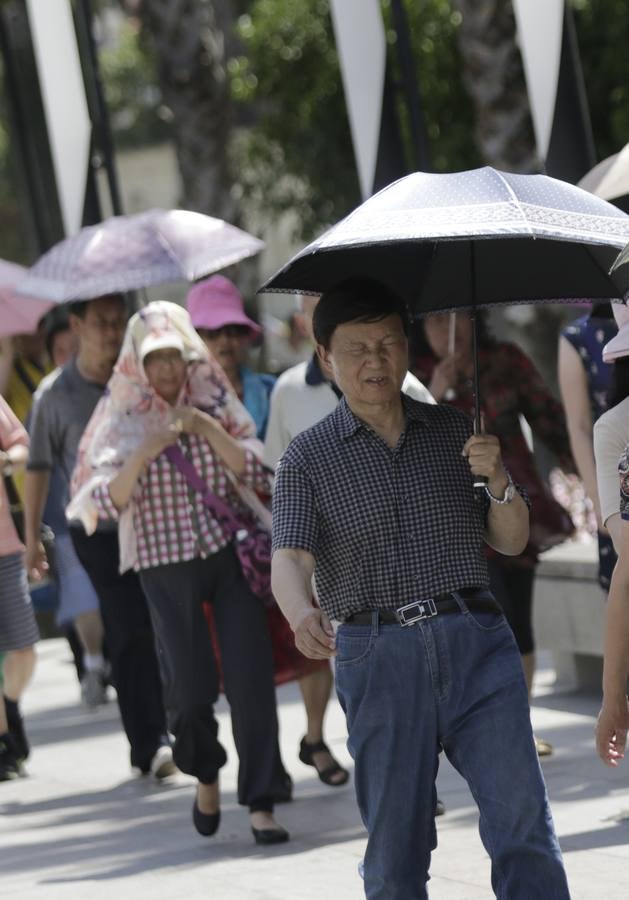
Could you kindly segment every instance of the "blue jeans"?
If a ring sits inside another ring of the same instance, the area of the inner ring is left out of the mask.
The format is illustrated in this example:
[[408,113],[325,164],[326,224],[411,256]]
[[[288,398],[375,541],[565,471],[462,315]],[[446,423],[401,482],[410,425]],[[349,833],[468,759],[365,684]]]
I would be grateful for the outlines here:
[[480,812],[480,835],[492,862],[492,886],[498,900],[569,900],[569,891],[532,734],[527,692],[517,647],[504,615],[469,610],[461,596],[455,595],[462,611],[431,618],[411,626],[379,625],[375,614],[371,626],[340,625],[337,635],[336,675],[338,696],[347,718],[349,750],[355,762],[355,787],[360,811],[369,836],[365,857],[365,893],[368,900],[425,900],[431,852],[437,845],[434,822],[435,782],[440,748],[468,783]]

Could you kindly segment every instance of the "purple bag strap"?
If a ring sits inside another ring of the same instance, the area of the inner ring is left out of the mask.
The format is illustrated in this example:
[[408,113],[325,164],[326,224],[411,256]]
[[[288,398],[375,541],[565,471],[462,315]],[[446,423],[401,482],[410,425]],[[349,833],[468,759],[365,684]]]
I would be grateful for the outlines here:
[[191,487],[202,495],[202,502],[216,517],[227,520],[234,533],[240,530],[244,527],[228,504],[211,492],[192,463],[184,455],[178,445],[171,445],[165,449],[164,453],[172,464],[179,470]]

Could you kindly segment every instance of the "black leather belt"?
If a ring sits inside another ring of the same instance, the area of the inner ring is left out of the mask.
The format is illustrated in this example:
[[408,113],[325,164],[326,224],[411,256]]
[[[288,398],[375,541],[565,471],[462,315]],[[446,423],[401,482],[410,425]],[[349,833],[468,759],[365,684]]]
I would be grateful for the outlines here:
[[[378,612],[378,624],[398,624],[404,627],[437,615],[461,612],[461,607],[452,594],[446,594],[437,597],[411,603],[394,610],[385,609],[360,611],[349,616],[342,624],[353,625],[369,625],[372,621],[373,613]],[[466,589],[458,592],[463,598],[467,607],[471,610],[491,612],[501,614],[502,610],[498,603],[493,598],[475,596],[476,592],[470,589]]]

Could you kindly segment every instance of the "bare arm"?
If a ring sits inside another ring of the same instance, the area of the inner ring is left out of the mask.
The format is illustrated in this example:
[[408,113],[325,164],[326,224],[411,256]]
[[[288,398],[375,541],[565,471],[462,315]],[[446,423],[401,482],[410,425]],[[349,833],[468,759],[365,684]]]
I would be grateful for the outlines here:
[[26,551],[25,564],[27,572],[32,579],[38,580],[46,573],[48,568],[45,551],[40,539],[40,534],[43,512],[48,495],[50,482],[50,469],[38,469],[36,470],[26,470],[24,486],[24,514]]
[[295,645],[305,656],[315,659],[325,659],[335,655],[335,644],[333,628],[327,616],[314,602],[312,587],[312,577],[314,570],[314,557],[308,551],[297,549],[279,549],[274,552],[272,559],[272,590],[283,614],[289,623],[295,635]]
[[[514,556],[522,553],[526,546],[529,536],[529,512],[526,504],[520,495],[516,493],[511,502],[504,504],[491,503],[488,515],[485,540],[493,549],[507,556]],[[499,441],[494,435],[473,435],[466,443],[462,453],[468,458],[471,471],[474,475],[481,475],[487,477],[489,490],[494,497],[500,498],[504,496],[508,483],[508,477],[502,464]]]
[[626,689],[629,672],[629,521],[621,520],[621,539],[619,543],[619,558],[612,577],[606,616],[603,683],[603,702],[597,725],[596,736],[598,753],[603,761],[610,766],[617,766],[624,754],[629,724],[629,712]]
[[559,339],[559,351],[558,372],[561,397],[564,408],[572,453],[587,494],[593,503],[599,530],[603,528],[596,478],[596,470],[593,443],[593,425],[586,376],[579,354],[565,337]]
[[147,464],[156,458],[167,447],[176,443],[180,432],[175,426],[169,426],[146,439],[135,452],[130,455],[117,474],[109,483],[108,487],[110,499],[118,512],[122,511],[130,501],[140,477],[143,473]]
[[246,450],[242,443],[227,432],[219,421],[210,415],[198,409],[191,407],[177,407],[174,412],[175,419],[181,421],[181,428],[184,432],[195,433],[205,438],[222,462],[237,476],[244,475],[246,468]]

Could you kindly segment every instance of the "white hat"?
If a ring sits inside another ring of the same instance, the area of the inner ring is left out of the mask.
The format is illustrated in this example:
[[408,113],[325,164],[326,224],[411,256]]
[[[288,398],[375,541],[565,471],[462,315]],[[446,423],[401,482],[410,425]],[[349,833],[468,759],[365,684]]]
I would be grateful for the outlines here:
[[177,349],[185,359],[185,350],[183,338],[176,332],[171,330],[164,332],[149,332],[142,341],[139,353],[140,361],[143,363],[146,357],[152,352],[163,349]]
[[612,340],[607,343],[603,349],[603,361],[607,363],[613,362],[616,359],[629,355],[629,307],[623,303],[614,302],[611,304],[614,317],[618,326],[618,333]]

